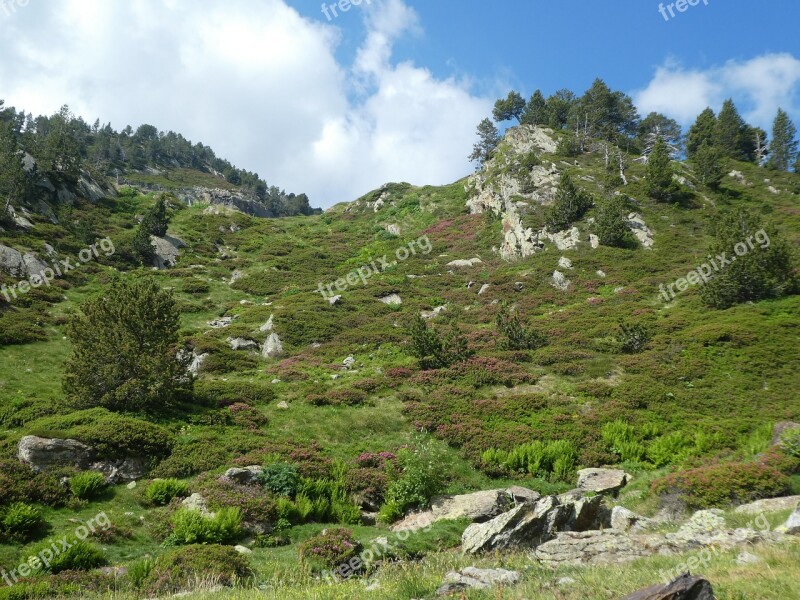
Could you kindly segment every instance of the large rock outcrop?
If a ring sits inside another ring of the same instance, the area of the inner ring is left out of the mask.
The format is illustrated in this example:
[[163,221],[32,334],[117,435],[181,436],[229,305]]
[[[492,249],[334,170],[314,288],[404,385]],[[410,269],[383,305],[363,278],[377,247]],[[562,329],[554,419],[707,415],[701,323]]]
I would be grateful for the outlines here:
[[148,461],[145,457],[124,457],[113,459],[99,458],[95,449],[77,440],[70,439],[44,438],[33,436],[25,436],[20,440],[18,448],[18,459],[36,471],[43,471],[62,466],[73,466],[81,470],[98,471],[105,475],[107,482],[113,484],[133,481],[141,478],[147,473]]
[[567,531],[587,531],[609,525],[610,515],[603,505],[601,496],[577,499],[567,496],[547,496],[531,504],[522,504],[484,523],[476,523],[466,529],[462,537],[462,550],[466,553],[474,553],[515,548],[534,548],[547,541],[555,538],[558,532]]

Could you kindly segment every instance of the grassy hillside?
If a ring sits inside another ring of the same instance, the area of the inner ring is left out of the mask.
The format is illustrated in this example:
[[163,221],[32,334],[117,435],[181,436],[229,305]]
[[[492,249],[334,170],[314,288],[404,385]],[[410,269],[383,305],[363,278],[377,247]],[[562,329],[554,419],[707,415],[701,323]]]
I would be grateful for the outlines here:
[[[769,446],[773,423],[800,419],[800,320],[800,295],[740,304],[724,311],[707,307],[694,287],[665,303],[658,291],[707,261],[713,223],[736,207],[748,207],[770,222],[795,249],[800,243],[800,176],[734,162],[719,191],[696,186],[680,204],[659,204],[645,197],[643,166],[631,163],[622,192],[653,232],[654,248],[590,247],[595,207],[577,224],[583,241],[576,249],[560,251],[553,245],[519,261],[503,261],[495,250],[503,240],[503,223],[490,214],[469,214],[466,179],[441,188],[391,184],[321,215],[270,220],[170,202],[170,233],[187,243],[175,268],[151,273],[162,288],[172,289],[181,309],[181,337],[196,355],[207,354],[196,385],[197,394],[220,401],[184,406],[165,415],[136,415],[159,424],[174,440],[174,447],[150,475],[181,479],[218,505],[240,506],[248,519],[287,520],[288,546],[257,537],[252,558],[258,590],[196,596],[245,599],[257,595],[288,598],[427,598],[451,566],[473,564],[455,551],[466,523],[439,525],[397,558],[430,557],[421,563],[401,562],[379,569],[380,590],[368,592],[360,581],[328,586],[313,582],[313,564],[297,562],[298,545],[334,523],[351,527],[363,543],[386,533],[385,526],[355,525],[350,501],[320,493],[332,507],[323,519],[305,516],[271,493],[255,499],[217,485],[216,477],[232,466],[292,463],[306,482],[327,481],[351,494],[370,493],[382,501],[400,474],[386,463],[362,455],[420,451],[435,459],[440,491],[454,493],[519,484],[548,494],[572,489],[577,467],[619,464],[637,477],[637,489],[621,502],[650,516],[663,506],[649,484],[670,472],[750,461]],[[52,287],[39,289],[0,309],[0,451],[5,462],[14,463],[18,441],[31,432],[74,436],[103,415],[77,413],[65,405],[61,384],[63,362],[70,350],[65,324],[80,304],[129,267],[119,253],[82,266]],[[119,531],[109,539],[96,540],[110,564],[140,568],[142,557],[169,553],[170,518],[177,506],[153,507],[143,499],[146,480],[131,489],[119,485],[92,502],[67,497],[42,511],[54,538],[70,532],[75,524],[104,510]],[[124,250],[132,235],[136,216],[153,204],[157,195],[130,191],[98,205],[79,204],[61,226],[40,225],[30,232],[4,232],[0,242],[41,252],[45,240],[69,256],[84,247],[85,227]],[[662,558],[639,562],[619,578],[603,568],[540,573],[522,554],[484,560],[485,564],[523,569],[526,583],[503,596],[475,593],[466,597],[609,598],[654,582],[656,572],[678,560]],[[795,597],[797,545],[762,551],[771,568],[768,582],[753,583],[755,567],[736,567],[722,558],[708,570],[719,581],[719,598]],[[427,323],[444,335],[455,322],[474,353],[467,361],[425,372],[409,353],[410,318],[442,306],[447,308]],[[575,454],[563,470],[518,471],[497,458],[534,441],[566,444]],[[501,350],[496,318],[502,304],[512,307],[526,325],[547,338],[547,345],[531,351]],[[588,154],[570,160],[543,154],[538,158],[570,172],[583,188],[601,197],[604,173],[603,156]],[[265,359],[259,353],[231,350],[227,338],[244,337],[262,343],[268,334],[260,328],[271,318],[285,350],[281,358]],[[645,328],[649,341],[637,352],[624,352],[620,322]],[[0,544],[0,564],[7,568],[27,554],[20,542]],[[541,228],[545,207],[532,204],[523,213],[524,226]],[[782,492],[800,494],[800,477],[790,469]],[[552,287],[553,271],[562,270],[572,283],[565,292]],[[369,276],[341,286],[341,279],[368,265]],[[554,589],[556,579],[568,575],[577,580],[573,587]],[[329,286],[342,298],[333,305],[318,290]],[[471,267],[447,266],[452,260],[482,259]],[[231,316],[230,326],[214,329],[209,322]],[[103,589],[110,581],[100,578],[82,589]],[[114,585],[133,595],[127,578]],[[675,169],[692,181],[688,164]],[[572,269],[558,266],[562,256],[571,259]],[[403,304],[380,301],[395,293]]]

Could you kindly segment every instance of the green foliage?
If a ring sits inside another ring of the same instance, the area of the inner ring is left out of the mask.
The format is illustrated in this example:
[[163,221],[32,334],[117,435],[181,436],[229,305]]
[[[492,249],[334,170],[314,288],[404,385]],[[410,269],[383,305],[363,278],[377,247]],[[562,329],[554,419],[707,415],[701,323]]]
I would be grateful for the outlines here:
[[518,446],[509,451],[500,450],[492,448],[485,451],[482,456],[483,463],[490,467],[512,473],[524,473],[534,477],[547,478],[553,481],[569,482],[574,476],[578,459],[578,451],[573,442],[566,440],[559,440],[546,443],[538,440]]
[[297,493],[300,483],[300,476],[296,467],[289,463],[278,462],[271,464],[265,466],[263,471],[258,477],[260,483],[268,490],[276,494],[288,497],[293,497]]
[[16,502],[10,505],[0,508],[0,537],[5,540],[17,543],[23,543],[28,541],[38,532],[43,529],[46,524],[38,508],[22,502]]
[[47,566],[40,561],[35,564],[37,573],[50,573],[55,574],[65,571],[78,571],[94,569],[106,565],[108,561],[103,551],[95,545],[89,542],[80,540],[73,540],[68,548],[55,553],[52,548],[62,549],[57,539],[47,539],[24,551],[24,556],[37,557],[43,551],[48,551],[54,556]]
[[341,566],[345,566],[361,552],[362,546],[354,537],[351,530],[340,528],[332,528],[310,538],[298,546],[298,556],[315,571],[320,571],[326,569],[335,569]]
[[[794,257],[791,247],[772,226],[765,226],[760,216],[744,208],[739,208],[724,214],[717,220],[714,240],[708,250],[710,256],[715,257],[721,267],[701,289],[701,297],[709,306],[724,309],[739,303],[778,297],[794,293],[797,289]],[[731,263],[723,266],[719,257],[724,254]]]
[[533,350],[547,345],[548,341],[545,335],[525,327],[521,323],[518,315],[515,311],[512,315],[506,305],[502,304],[496,319],[496,323],[499,331],[503,337],[498,343],[499,348],[505,350]]
[[236,507],[225,507],[216,512],[213,516],[204,514],[197,510],[185,508],[179,509],[172,517],[172,532],[169,538],[170,542],[180,545],[203,544],[226,544],[236,542],[242,536],[242,517],[241,510]]
[[467,341],[460,331],[455,321],[452,322],[449,334],[443,340],[433,327],[429,327],[425,320],[417,315],[411,319],[408,330],[411,337],[409,351],[410,355],[417,358],[422,369],[436,369],[445,368],[453,364],[467,359],[474,353],[468,347]]
[[649,342],[652,336],[648,327],[640,323],[635,323],[629,324],[624,321],[620,321],[619,325],[620,333],[617,340],[620,345],[622,352],[631,354],[638,353],[644,350]]
[[600,243],[605,246],[624,248],[636,247],[636,240],[626,225],[625,220],[628,213],[628,207],[626,199],[622,196],[614,195],[598,204],[595,226]]
[[106,487],[105,477],[102,473],[91,471],[86,471],[73,476],[69,481],[69,486],[73,495],[82,500],[90,500],[95,499],[105,491]]
[[646,179],[647,193],[649,197],[660,202],[668,202],[676,199],[679,190],[677,185],[673,179],[673,174],[669,150],[663,138],[659,138],[652,151],[648,159]]
[[31,423],[31,434],[38,434],[42,437],[56,437],[79,440],[96,449],[99,456],[106,458],[116,458],[132,456],[145,457],[154,461],[168,455],[174,443],[174,436],[161,426],[135,418],[116,414],[101,408],[95,408],[68,414],[43,418]]
[[581,147],[579,142],[573,134],[569,133],[560,138],[557,144],[556,154],[561,157],[568,158],[578,157],[581,153]]
[[444,455],[440,448],[430,439],[418,438],[417,443],[412,447],[402,449],[398,455],[398,460],[401,471],[396,479],[391,482],[386,493],[386,502],[380,513],[380,518],[385,522],[391,522],[410,508],[421,508],[427,506],[431,498],[442,491],[446,480],[444,464]]
[[784,432],[781,437],[781,446],[788,455],[800,459],[800,428],[793,428],[795,429],[790,429]]
[[498,99],[494,106],[493,113],[493,117],[496,122],[501,122],[515,119],[521,123],[523,113],[528,105],[520,94],[515,91],[511,91],[505,99]]
[[474,144],[472,153],[469,157],[469,160],[477,163],[476,168],[480,168],[485,163],[492,158],[501,139],[501,137],[495,125],[488,119],[483,119],[479,124],[477,128],[478,141]]
[[544,126],[548,124],[549,117],[547,109],[547,104],[541,90],[537,89],[532,95],[525,108],[521,118],[521,124],[536,125]]
[[151,566],[142,586],[150,596],[172,594],[184,590],[191,581],[204,580],[213,581],[216,585],[231,586],[239,584],[254,575],[249,559],[230,546],[212,545],[192,545],[184,547],[158,558],[155,565]]
[[607,423],[602,427],[602,438],[606,445],[625,462],[639,463],[644,461],[646,454],[646,448],[641,442],[634,428],[630,425],[620,420]]
[[184,478],[220,467],[229,462],[229,453],[212,440],[201,439],[175,445],[171,455],[151,471],[151,476],[165,478]]
[[135,589],[141,589],[156,565],[156,561],[150,557],[146,557],[134,561],[127,565],[127,577]]
[[274,390],[264,383],[254,383],[242,381],[226,381],[202,379],[195,383],[194,391],[195,399],[200,403],[207,406],[223,407],[238,403],[242,403],[256,406],[271,403],[276,397]]
[[65,366],[64,389],[72,405],[79,408],[102,406],[115,411],[159,412],[187,395],[192,381],[187,375],[188,356],[179,356],[177,348],[180,314],[171,291],[164,290],[153,278],[146,277],[138,280],[117,280],[101,295],[86,301],[82,306],[82,314],[75,316],[69,325],[68,332],[72,345],[72,352]]
[[775,468],[762,463],[725,463],[697,468],[668,475],[653,482],[652,487],[653,492],[659,495],[677,495],[691,509],[695,509],[724,506],[732,502],[743,503],[759,499],[780,496],[788,490],[789,478]]
[[721,153],[717,147],[713,146],[704,140],[693,155],[693,160],[698,178],[701,183],[713,189],[717,189],[726,173],[725,164]]
[[728,99],[724,103],[717,119],[715,131],[715,143],[719,148],[723,156],[737,160],[749,161],[753,160],[753,155],[755,142],[752,129],[745,122],[739,114],[732,100]]
[[555,232],[567,229],[576,221],[580,219],[593,204],[593,199],[591,195],[578,187],[574,182],[570,173],[566,172],[562,176],[555,197],[553,205],[548,208],[545,213],[545,222],[549,230]]
[[797,129],[786,112],[779,108],[773,124],[772,139],[770,143],[769,152],[770,156],[767,166],[772,169],[783,171],[788,171],[793,165],[793,161],[800,158],[798,155]]
[[706,108],[697,118],[695,122],[690,129],[687,138],[687,155],[691,159],[703,144],[712,147],[716,145],[716,136],[717,118],[714,112],[711,108]]
[[185,497],[189,495],[189,488],[188,483],[172,478],[166,479],[158,479],[149,484],[145,491],[145,497],[152,505],[163,506],[168,504],[175,498]]
[[16,458],[0,462],[0,506],[20,502],[34,502],[56,507],[63,506],[67,501],[69,496],[67,490],[53,474],[33,471],[30,467],[19,462]]

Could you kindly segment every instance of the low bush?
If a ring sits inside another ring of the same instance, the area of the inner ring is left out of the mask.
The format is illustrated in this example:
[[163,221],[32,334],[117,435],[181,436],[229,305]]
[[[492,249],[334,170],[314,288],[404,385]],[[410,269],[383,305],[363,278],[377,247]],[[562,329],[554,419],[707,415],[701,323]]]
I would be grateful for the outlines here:
[[198,581],[206,580],[216,585],[233,586],[253,576],[253,571],[247,557],[237,552],[234,548],[220,545],[191,545],[158,558],[155,564],[150,566],[147,574],[143,576],[142,587],[149,596],[176,593],[189,588]]
[[197,440],[190,442],[176,445],[171,455],[151,471],[151,476],[161,478],[186,478],[196,474],[215,469],[229,463],[230,459],[229,453],[210,440]]
[[34,557],[49,549],[53,557],[47,565],[41,561],[37,561],[35,572],[40,573],[49,573],[56,574],[65,571],[81,571],[93,569],[106,565],[108,561],[102,550],[92,543],[81,540],[73,541],[70,547],[59,552],[53,552],[52,547],[61,548],[57,540],[53,539],[48,539],[23,552],[24,556]]
[[300,483],[300,476],[297,469],[293,464],[282,462],[266,465],[258,478],[260,483],[268,490],[276,494],[288,497],[294,497],[298,490]]
[[368,397],[364,391],[354,388],[341,388],[328,391],[323,394],[316,394],[308,396],[307,401],[314,406],[356,406],[364,404]]
[[210,284],[204,280],[196,278],[188,278],[182,282],[181,289],[184,293],[194,295],[203,295],[210,292]]
[[241,511],[243,523],[262,524],[274,523],[277,518],[276,501],[274,496],[266,493],[257,486],[241,485],[210,475],[203,475],[198,478],[193,485],[207,500],[210,508],[215,509],[226,507],[235,507]]
[[167,479],[158,479],[149,484],[145,491],[144,496],[151,505],[162,506],[169,504],[173,498],[179,498],[189,496],[189,488],[188,484],[172,477]]
[[0,509],[0,534],[4,540],[16,543],[23,543],[29,541],[34,535],[45,527],[46,523],[42,517],[41,512],[38,508],[21,502],[16,502],[8,506]]
[[105,476],[101,473],[92,471],[86,471],[73,476],[69,481],[69,486],[72,493],[75,497],[84,500],[91,500],[96,498],[102,494],[106,488]]
[[442,491],[445,485],[446,462],[444,454],[432,440],[425,440],[421,439],[415,446],[402,449],[398,455],[398,460],[401,470],[390,483],[385,495],[386,501],[381,510],[380,517],[383,522],[392,522],[411,508],[421,508],[427,506],[431,498]]
[[242,534],[242,514],[238,508],[227,507],[220,509],[214,516],[204,515],[199,510],[187,509],[180,509],[172,516],[172,523],[173,529],[169,539],[172,543],[180,545],[188,545],[200,543],[227,544],[238,540]]
[[257,431],[268,425],[268,418],[256,408],[247,404],[236,403],[229,406],[228,409],[232,417],[234,425],[253,431]]
[[573,480],[578,458],[578,450],[574,444],[566,439],[547,443],[536,441],[515,448],[508,452],[494,449],[490,449],[484,452],[482,458],[483,462],[490,467],[498,467],[512,473],[525,473],[533,477],[548,478],[554,481],[566,482]]
[[652,491],[658,495],[676,495],[691,509],[696,509],[725,506],[731,503],[747,503],[758,499],[780,496],[789,490],[789,478],[774,467],[755,462],[748,463],[723,463],[670,474],[653,482]]
[[[351,560],[358,556],[362,548],[361,544],[355,539],[351,530],[340,528],[334,528],[326,530],[302,543],[298,548],[298,556],[310,566],[313,571],[321,571],[327,569],[337,569],[342,565],[347,566]],[[340,573],[345,578],[352,575],[352,568],[350,574]]]
[[194,391],[195,399],[203,405],[217,407],[225,407],[237,403],[247,404],[256,406],[272,402],[276,397],[274,390],[266,384],[237,381],[222,381],[202,379],[195,383]]
[[23,464],[16,460],[0,461],[0,506],[16,502],[34,502],[56,507],[62,507],[69,498],[69,492],[59,481],[57,477],[50,473],[42,473],[33,471],[29,466]]

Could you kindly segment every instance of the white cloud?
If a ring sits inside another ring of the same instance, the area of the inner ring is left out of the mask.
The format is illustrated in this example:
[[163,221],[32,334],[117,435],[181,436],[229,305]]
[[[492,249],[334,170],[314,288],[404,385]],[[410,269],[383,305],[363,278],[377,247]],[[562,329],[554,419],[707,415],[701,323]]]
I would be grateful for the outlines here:
[[5,102],[35,113],[51,114],[64,102],[87,120],[111,121],[116,129],[147,122],[212,146],[218,154],[292,192],[306,191],[316,206],[350,200],[388,181],[440,184],[452,181],[470,172],[467,159],[477,122],[491,111],[491,100],[472,94],[469,80],[440,79],[413,63],[392,63],[392,46],[402,36],[421,32],[416,13],[400,0],[375,0],[338,18],[365,18],[366,34],[352,65],[339,64],[335,53],[343,32],[333,24],[304,18],[282,0],[261,0],[257,3],[222,3],[211,0],[130,0],[124,3],[101,0],[64,0],[60,3],[32,3],[3,19],[0,72]]
[[725,99],[732,97],[743,115],[750,122],[769,130],[778,107],[782,107],[796,118],[800,115],[800,106],[797,102],[798,89],[800,85],[800,60],[789,54],[765,54],[746,61],[729,61],[723,65],[703,70],[686,69],[672,60],[658,68],[648,86],[633,95],[642,115],[656,110],[674,118],[685,125],[691,124],[698,114],[708,106],[718,111]]

